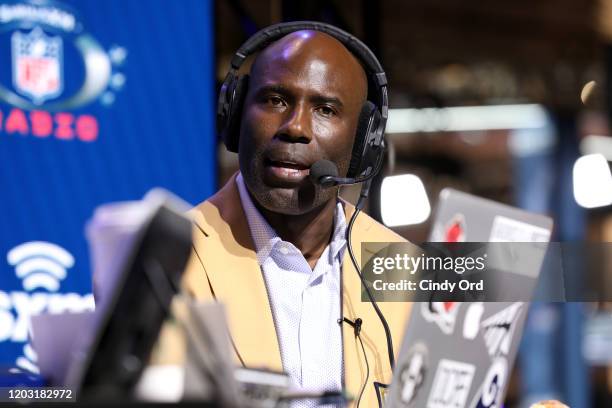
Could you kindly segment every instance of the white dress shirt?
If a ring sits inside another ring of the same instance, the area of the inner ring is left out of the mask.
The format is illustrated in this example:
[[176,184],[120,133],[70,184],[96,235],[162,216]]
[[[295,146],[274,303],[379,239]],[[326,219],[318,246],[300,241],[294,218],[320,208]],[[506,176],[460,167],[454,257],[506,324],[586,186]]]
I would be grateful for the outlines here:
[[303,255],[292,243],[282,240],[257,209],[253,203],[240,173],[236,179],[241,201],[255,246],[258,262],[262,269],[274,320],[284,370],[288,373],[296,386],[308,391],[329,391],[342,389],[343,362],[341,326],[337,322],[341,317],[340,274],[346,242],[345,238],[346,222],[342,204],[338,202],[335,213],[334,227],[332,239],[312,270]]

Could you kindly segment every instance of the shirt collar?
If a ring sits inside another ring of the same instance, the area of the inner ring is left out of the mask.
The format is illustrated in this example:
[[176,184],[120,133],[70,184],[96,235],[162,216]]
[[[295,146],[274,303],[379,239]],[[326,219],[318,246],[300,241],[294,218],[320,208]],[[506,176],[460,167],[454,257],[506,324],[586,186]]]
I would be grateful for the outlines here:
[[[244,210],[255,247],[259,264],[263,265],[266,260],[275,246],[283,241],[265,219],[255,206],[248,192],[241,173],[237,174],[236,181],[242,206]],[[342,255],[342,252],[346,245],[345,232],[346,234],[346,220],[342,203],[338,201],[336,207],[334,219],[334,230],[328,253],[330,263],[337,256]]]

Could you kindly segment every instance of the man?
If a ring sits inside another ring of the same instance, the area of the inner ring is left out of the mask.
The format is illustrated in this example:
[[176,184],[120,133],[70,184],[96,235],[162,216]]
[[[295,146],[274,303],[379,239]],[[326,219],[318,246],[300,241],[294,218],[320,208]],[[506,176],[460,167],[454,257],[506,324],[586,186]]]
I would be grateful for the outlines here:
[[[250,367],[267,367],[288,372],[296,385],[308,390],[338,390],[345,388],[356,397],[365,386],[361,406],[376,406],[376,397],[373,381],[389,385],[391,377],[383,328],[370,303],[361,301],[361,282],[349,259],[345,238],[346,223],[355,208],[338,199],[338,187],[325,189],[312,183],[308,177],[310,165],[323,158],[336,163],[341,176],[347,173],[359,115],[367,94],[367,77],[359,61],[335,38],[317,31],[298,31],[284,37],[261,51],[253,64],[241,118],[239,153],[240,171],[215,195],[192,210],[195,223],[193,255],[185,272],[184,287],[198,300],[214,299],[225,304],[237,363]],[[361,241],[397,242],[405,240],[365,215],[358,216],[352,231],[352,244],[359,260]],[[410,307],[407,303],[380,304],[398,346]],[[364,345],[363,350],[352,326],[337,323],[345,317],[351,321],[362,319],[361,339]],[[369,363],[369,377],[366,385],[366,364],[364,349]]]
[[[194,221],[194,250],[184,275],[183,286],[187,293],[199,300],[215,300],[226,305],[231,340],[237,364],[249,367],[264,367],[288,372],[295,384],[307,390],[346,390],[365,407],[378,406],[374,383],[390,384],[391,380],[384,330],[370,303],[361,301],[361,282],[349,258],[345,237],[346,223],[354,211],[353,206],[339,199],[337,188],[322,189],[308,179],[310,165],[323,158],[336,163],[341,177],[347,173],[360,110],[367,96],[367,77],[358,60],[336,39],[324,33],[304,30],[289,34],[264,49],[253,63],[240,123],[239,156],[240,169],[218,193],[191,211]],[[354,223],[351,240],[359,262],[361,257],[360,242],[406,242],[403,238],[363,214]],[[397,348],[410,310],[410,303],[388,302],[379,305],[387,320]],[[358,318],[364,321],[358,338],[352,326],[338,321],[354,322]]]

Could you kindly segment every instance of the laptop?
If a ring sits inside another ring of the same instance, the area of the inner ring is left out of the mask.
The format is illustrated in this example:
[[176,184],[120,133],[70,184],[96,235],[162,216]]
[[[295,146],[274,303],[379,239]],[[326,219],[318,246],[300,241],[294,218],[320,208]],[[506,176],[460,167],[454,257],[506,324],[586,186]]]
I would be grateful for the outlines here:
[[517,243],[528,250],[530,261],[521,263],[520,270],[503,270],[506,295],[516,293],[517,301],[491,302],[423,302],[415,303],[400,350],[393,381],[387,394],[385,407],[468,408],[502,407],[519,344],[529,304],[527,300],[535,288],[553,226],[550,217],[535,214],[451,189],[446,189],[441,192],[429,240],[433,242],[476,242]]

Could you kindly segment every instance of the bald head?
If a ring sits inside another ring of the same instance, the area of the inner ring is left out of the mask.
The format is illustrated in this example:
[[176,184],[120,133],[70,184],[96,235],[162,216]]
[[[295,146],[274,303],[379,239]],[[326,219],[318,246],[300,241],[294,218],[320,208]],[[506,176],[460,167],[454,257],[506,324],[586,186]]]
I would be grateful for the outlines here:
[[302,30],[288,34],[265,48],[256,58],[251,68],[251,78],[256,78],[264,73],[269,65],[294,60],[308,60],[312,63],[324,63],[329,65],[333,70],[334,81],[338,81],[339,86],[345,85],[346,81],[357,81],[350,83],[349,87],[362,104],[367,96],[367,76],[359,60],[337,39],[325,33],[311,30]]

